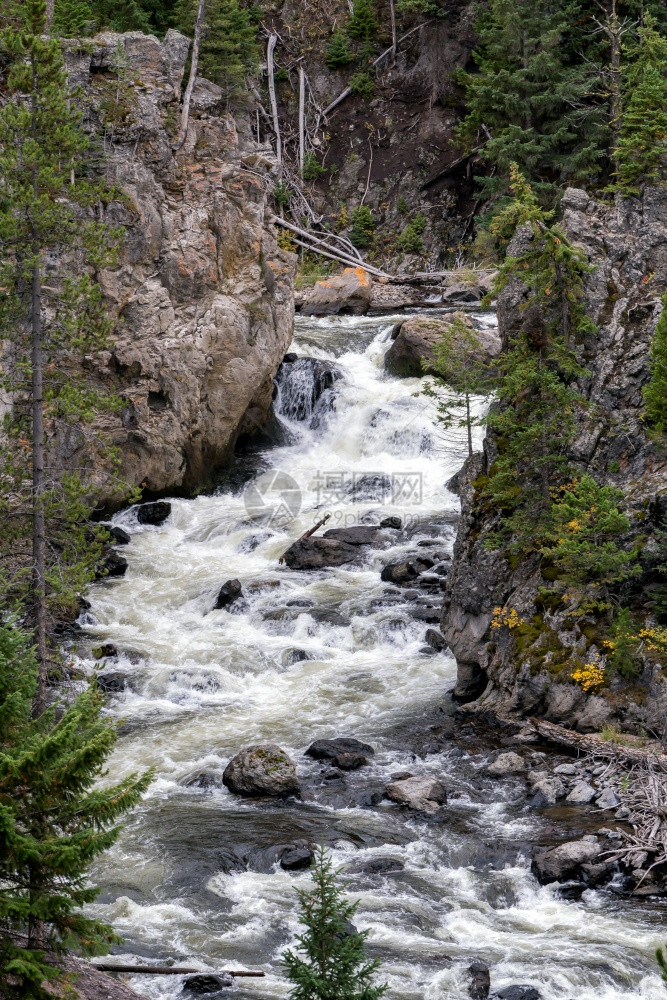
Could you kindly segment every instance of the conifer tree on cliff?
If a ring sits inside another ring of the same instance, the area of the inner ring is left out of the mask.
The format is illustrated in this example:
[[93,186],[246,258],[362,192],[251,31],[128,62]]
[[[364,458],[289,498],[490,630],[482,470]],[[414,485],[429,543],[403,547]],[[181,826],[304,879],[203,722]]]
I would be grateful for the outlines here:
[[[227,99],[232,99],[244,92],[244,76],[256,68],[258,63],[258,51],[255,29],[248,10],[240,6],[238,0],[206,0],[199,61],[199,73],[221,86]],[[176,27],[187,35],[193,36],[198,8],[198,0],[178,0],[175,10]]]
[[548,0],[490,0],[481,10],[476,26],[478,44],[474,56],[479,72],[462,75],[468,112],[458,133],[469,149],[481,147],[480,156],[494,171],[479,179],[484,197],[508,193],[511,162],[515,162],[531,184],[541,203],[553,204],[559,185],[581,183],[596,175],[607,144],[603,109],[589,99],[595,71],[573,51],[572,29],[578,9],[571,1],[552,5]]
[[[0,995],[19,1000],[53,1000],[54,994],[43,985],[59,979],[58,958],[65,951],[74,950],[84,954],[103,954],[117,939],[110,927],[85,915],[81,908],[95,899],[99,891],[88,883],[87,872],[93,860],[114,843],[121,832],[116,820],[139,801],[152,777],[133,775],[112,786],[96,786],[116,737],[112,725],[101,717],[102,698],[92,687],[59,713],[49,709],[37,719],[30,718],[38,684],[39,666],[27,636],[12,621],[0,621]],[[68,996],[67,984],[61,981],[58,996]]]
[[93,219],[102,210],[102,187],[89,179],[88,142],[81,125],[81,117],[70,98],[60,42],[44,35],[45,0],[24,0],[21,26],[6,28],[0,35],[0,49],[8,70],[5,80],[5,101],[0,114],[0,339],[4,354],[0,368],[0,390],[7,401],[0,443],[0,604],[12,604],[33,627],[40,674],[35,707],[37,715],[44,709],[48,658],[47,635],[57,607],[72,606],[77,592],[89,578],[100,551],[100,540],[94,531],[86,536],[81,526],[93,503],[82,470],[49,466],[49,439],[57,425],[81,427],[92,420],[98,406],[116,406],[82,378],[75,359],[104,346],[111,329],[93,273],[112,262],[118,234]]

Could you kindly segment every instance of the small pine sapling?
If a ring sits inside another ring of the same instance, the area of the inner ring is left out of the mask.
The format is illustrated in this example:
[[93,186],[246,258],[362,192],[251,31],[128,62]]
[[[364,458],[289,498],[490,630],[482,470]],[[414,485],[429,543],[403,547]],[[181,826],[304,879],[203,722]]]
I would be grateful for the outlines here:
[[378,960],[366,960],[365,943],[369,932],[358,932],[350,926],[359,903],[349,903],[336,883],[336,873],[325,849],[322,845],[316,854],[312,870],[313,887],[299,893],[300,907],[299,921],[305,928],[305,932],[297,937],[298,949],[284,952],[283,963],[293,987],[289,995],[292,1000],[380,1000],[387,990],[386,984],[374,985],[374,978],[379,966]]

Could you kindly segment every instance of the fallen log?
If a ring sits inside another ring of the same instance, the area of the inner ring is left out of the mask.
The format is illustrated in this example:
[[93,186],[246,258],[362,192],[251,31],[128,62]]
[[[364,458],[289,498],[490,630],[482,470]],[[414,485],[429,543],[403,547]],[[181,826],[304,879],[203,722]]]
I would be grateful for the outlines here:
[[217,970],[213,972],[199,968],[171,966],[150,966],[144,965],[140,966],[105,963],[98,963],[90,962],[91,966],[99,971],[109,973],[109,972],[137,974],[168,975],[198,974],[207,975],[228,975],[234,977],[262,977],[266,975],[264,971],[230,970]]
[[[311,536],[330,519],[331,515],[329,512],[326,516],[319,521],[312,527],[301,535],[293,544],[307,539]],[[285,558],[285,553],[279,559],[279,563],[283,565]]]
[[[663,751],[661,744],[654,742],[647,746],[638,746],[631,743],[623,743],[604,740],[596,735],[578,733],[547,721],[532,717],[528,720],[539,736],[549,741],[589,755],[636,764],[645,764],[649,762],[655,767],[667,772],[667,755]],[[626,738],[632,741],[632,736]]]

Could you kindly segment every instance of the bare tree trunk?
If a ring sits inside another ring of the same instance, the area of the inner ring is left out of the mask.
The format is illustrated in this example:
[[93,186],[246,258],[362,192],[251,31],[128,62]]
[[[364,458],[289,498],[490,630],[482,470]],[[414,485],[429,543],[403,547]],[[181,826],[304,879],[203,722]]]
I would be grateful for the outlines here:
[[173,148],[175,152],[180,149],[185,141],[188,127],[191,98],[197,76],[199,53],[205,13],[205,0],[199,0],[197,15],[195,25],[190,72],[188,82],[184,96],[180,129],[177,141]]
[[298,71],[299,77],[299,169],[302,175],[305,159],[305,71],[303,63],[300,63]]
[[394,66],[396,61],[397,49],[397,34],[396,27],[395,4],[394,0],[389,0],[392,42],[391,49],[391,65]]
[[[35,717],[44,711],[46,703],[47,663],[46,632],[46,550],[44,500],[44,434],[43,411],[43,370],[41,316],[41,274],[39,264],[34,262],[32,273],[31,304],[31,328],[32,338],[31,353],[32,375],[32,515],[33,519],[32,542],[32,581],[35,640],[39,664],[38,685],[33,707]],[[39,249],[35,246],[33,252],[36,258]]]
[[45,21],[44,26],[45,34],[49,35],[53,24],[54,14],[55,0],[46,0]]
[[615,169],[618,171],[618,153],[622,115],[621,64],[622,40],[622,29],[617,13],[615,0],[613,0],[611,12],[607,24],[607,31],[610,42],[611,51],[610,70],[610,119],[612,142],[611,154]]
[[467,391],[465,395],[466,415],[467,441],[468,443],[468,454],[470,458],[473,454],[473,448],[472,437],[471,422],[470,401],[470,397]]
[[271,34],[268,41],[267,48],[267,62],[268,84],[270,104],[274,130],[276,141],[276,156],[279,167],[282,167],[282,144],[278,111],[275,87],[274,70],[274,52],[277,41],[277,34]]

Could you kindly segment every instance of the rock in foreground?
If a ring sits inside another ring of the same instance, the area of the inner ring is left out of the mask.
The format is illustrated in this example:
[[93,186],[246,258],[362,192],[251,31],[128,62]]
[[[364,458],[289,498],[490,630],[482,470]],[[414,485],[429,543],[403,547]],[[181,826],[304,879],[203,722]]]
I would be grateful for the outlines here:
[[263,796],[284,797],[301,794],[294,763],[285,751],[277,745],[264,744],[249,747],[239,752],[228,764],[223,774],[223,783],[235,794],[242,796]]

